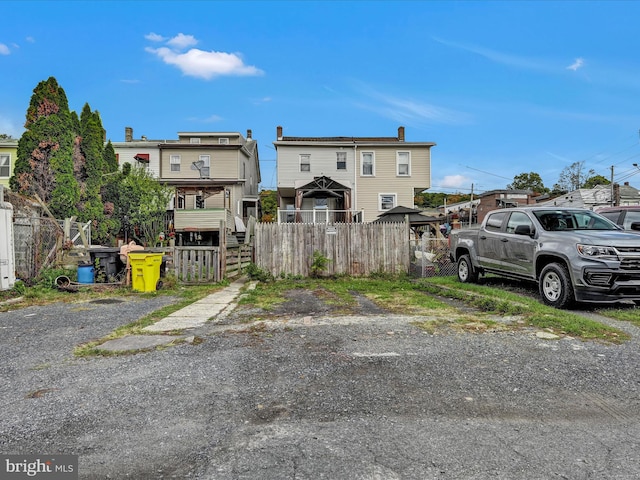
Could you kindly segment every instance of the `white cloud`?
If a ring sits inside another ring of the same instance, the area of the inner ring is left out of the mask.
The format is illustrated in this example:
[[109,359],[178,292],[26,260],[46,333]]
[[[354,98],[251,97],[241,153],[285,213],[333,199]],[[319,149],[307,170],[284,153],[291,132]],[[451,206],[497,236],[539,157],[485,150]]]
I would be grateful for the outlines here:
[[470,115],[466,113],[457,111],[412,98],[407,97],[403,98],[390,95],[379,92],[360,82],[356,82],[356,87],[359,92],[376,101],[372,102],[369,100],[355,105],[363,109],[374,111],[383,116],[389,118],[407,125],[417,125],[427,123],[438,123],[454,125],[470,123],[472,119]]
[[580,68],[584,66],[584,59],[582,58],[577,58],[574,62],[574,63],[566,67],[566,69],[576,71]]
[[8,55],[10,54],[10,50],[8,46],[2,43],[0,43],[0,55]]
[[216,123],[222,121],[223,119],[222,117],[218,115],[213,114],[208,117],[204,118],[202,121],[205,123]]
[[441,188],[454,188],[467,187],[472,183],[471,179],[462,175],[447,175],[440,181],[438,186]]
[[166,39],[162,36],[158,34],[152,32],[148,34],[144,36],[144,38],[150,41],[157,42],[161,42],[165,40]]
[[36,42],[35,38],[31,36],[27,36],[26,39],[27,42],[30,43],[34,43]]
[[509,54],[479,46],[459,43],[447,41],[436,37],[431,37],[437,42],[450,47],[470,52],[481,56],[496,63],[504,64],[509,66],[533,70],[550,70],[553,68],[548,62],[536,59]]
[[198,40],[192,36],[180,34],[167,41],[165,47],[156,48],[146,47],[146,51],[155,55],[165,63],[177,67],[185,75],[208,80],[220,76],[252,76],[263,75],[263,71],[254,66],[246,65],[238,54],[232,53],[209,51],[193,48],[182,53],[181,50],[197,44]]
[[197,45],[198,41],[191,35],[185,35],[180,33],[168,41],[167,40],[167,45],[173,48],[178,50],[182,50],[189,47]]
[[121,79],[123,80],[119,80],[123,83],[131,84],[135,84],[140,83],[140,80],[134,79]]

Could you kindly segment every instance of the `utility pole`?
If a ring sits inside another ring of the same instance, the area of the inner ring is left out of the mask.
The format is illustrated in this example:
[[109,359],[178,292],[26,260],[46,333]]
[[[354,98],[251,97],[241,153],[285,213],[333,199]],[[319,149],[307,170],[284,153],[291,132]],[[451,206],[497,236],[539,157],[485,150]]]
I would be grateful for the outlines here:
[[469,226],[471,226],[473,222],[473,197],[474,189],[474,185],[472,182],[471,187],[470,201],[469,216]]
[[610,179],[611,187],[611,194],[610,192],[611,197],[610,202],[611,206],[615,206],[614,189],[614,167],[612,164],[611,169],[611,181]]

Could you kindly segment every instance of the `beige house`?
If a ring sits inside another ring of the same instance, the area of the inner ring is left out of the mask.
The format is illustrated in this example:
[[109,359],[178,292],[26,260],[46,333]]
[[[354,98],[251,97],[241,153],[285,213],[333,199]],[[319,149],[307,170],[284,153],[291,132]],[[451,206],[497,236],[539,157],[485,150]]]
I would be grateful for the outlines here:
[[237,132],[178,132],[178,140],[162,140],[134,139],[132,130],[127,126],[124,143],[113,143],[120,165],[126,161],[148,169],[160,181],[174,188],[175,193],[168,210],[173,214],[172,227],[176,234],[176,243],[184,245],[219,245],[221,220],[225,222],[227,230],[224,234],[244,233],[249,216],[258,217],[259,202],[258,185],[261,179],[257,143],[252,137],[251,130],[247,130],[246,137]]
[[381,214],[398,206],[413,207],[415,194],[429,188],[431,183],[430,152],[435,143],[429,142],[406,142],[404,127],[399,127],[397,137],[284,137],[282,126],[277,126],[277,139],[274,143],[277,153],[278,203],[278,222],[334,223],[339,222],[373,222]]

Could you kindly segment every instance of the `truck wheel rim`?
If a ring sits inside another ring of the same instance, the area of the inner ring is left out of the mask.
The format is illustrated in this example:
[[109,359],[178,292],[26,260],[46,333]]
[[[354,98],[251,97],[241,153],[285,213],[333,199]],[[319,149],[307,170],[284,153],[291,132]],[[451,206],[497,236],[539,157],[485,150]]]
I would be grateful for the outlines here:
[[557,300],[560,296],[562,289],[560,280],[558,275],[554,273],[550,273],[545,276],[543,284],[543,290],[545,295],[549,300],[553,301]]
[[465,280],[468,276],[468,265],[465,263],[467,262],[461,262],[459,266],[459,275],[461,279]]

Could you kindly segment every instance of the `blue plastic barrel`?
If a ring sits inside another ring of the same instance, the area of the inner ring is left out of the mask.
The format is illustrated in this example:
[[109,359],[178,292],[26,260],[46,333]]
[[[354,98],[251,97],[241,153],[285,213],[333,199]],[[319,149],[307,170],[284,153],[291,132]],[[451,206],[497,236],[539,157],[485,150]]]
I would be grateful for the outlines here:
[[79,265],[77,271],[78,283],[85,284],[90,284],[94,283],[94,269],[93,265]]

